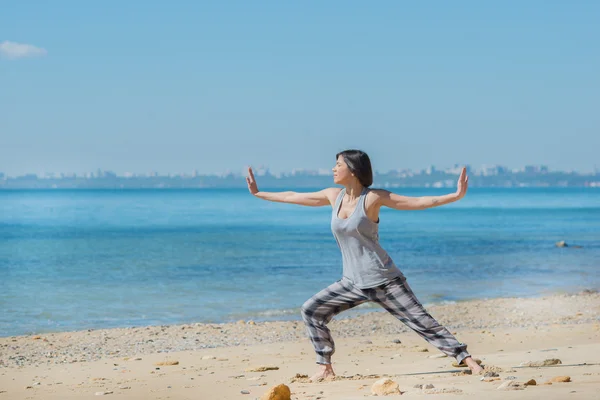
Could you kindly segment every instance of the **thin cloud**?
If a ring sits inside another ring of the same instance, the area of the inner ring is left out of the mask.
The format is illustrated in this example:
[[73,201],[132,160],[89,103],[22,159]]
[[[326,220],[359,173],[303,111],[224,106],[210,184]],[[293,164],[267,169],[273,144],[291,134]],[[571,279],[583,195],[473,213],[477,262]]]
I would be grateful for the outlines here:
[[5,41],[0,44],[0,57],[2,57],[10,60],[14,60],[22,58],[35,57],[39,57],[43,56],[47,54],[47,50],[31,45],[18,43],[9,41]]

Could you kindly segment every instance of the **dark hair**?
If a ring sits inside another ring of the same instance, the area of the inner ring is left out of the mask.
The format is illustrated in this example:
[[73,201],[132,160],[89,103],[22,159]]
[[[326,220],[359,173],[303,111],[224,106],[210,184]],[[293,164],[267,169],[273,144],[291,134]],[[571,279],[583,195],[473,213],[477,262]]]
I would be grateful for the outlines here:
[[336,154],[336,161],[340,155],[342,156],[347,165],[350,170],[364,187],[368,187],[372,185],[373,181],[373,176],[371,164],[369,157],[365,152],[358,150],[346,150]]

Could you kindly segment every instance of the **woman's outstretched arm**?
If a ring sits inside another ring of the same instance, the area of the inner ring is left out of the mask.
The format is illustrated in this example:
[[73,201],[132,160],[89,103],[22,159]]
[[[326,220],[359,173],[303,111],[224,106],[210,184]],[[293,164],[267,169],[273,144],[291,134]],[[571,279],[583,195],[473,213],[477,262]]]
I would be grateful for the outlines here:
[[340,189],[332,188],[328,188],[317,192],[303,193],[299,193],[290,191],[282,192],[267,192],[259,191],[257,185],[252,169],[249,166],[246,179],[248,186],[249,192],[256,197],[269,201],[286,203],[317,207],[320,206],[332,205]]
[[421,210],[440,206],[460,200],[465,196],[468,188],[468,177],[466,174],[466,169],[463,167],[457,183],[457,190],[455,193],[439,196],[409,197],[395,194],[385,190],[376,190],[377,200],[380,206],[384,206],[399,210]]

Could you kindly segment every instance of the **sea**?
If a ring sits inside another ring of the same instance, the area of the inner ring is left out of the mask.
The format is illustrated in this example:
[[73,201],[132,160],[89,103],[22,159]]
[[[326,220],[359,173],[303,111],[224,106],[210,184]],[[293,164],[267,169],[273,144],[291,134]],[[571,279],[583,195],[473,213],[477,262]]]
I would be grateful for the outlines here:
[[[269,202],[251,196],[245,189],[220,189],[82,190],[0,190],[0,336],[103,328],[192,323],[218,323],[245,320],[263,321],[300,319],[299,308],[312,295],[342,277],[341,255],[330,230],[331,207],[316,208]],[[418,298],[425,304],[502,297],[528,297],[600,289],[600,188],[470,188],[466,197],[457,203],[421,211],[381,210],[380,241],[407,278]],[[393,191],[408,196],[444,195],[448,189],[418,188],[398,188]],[[378,307],[369,303],[354,312],[365,312]],[[569,247],[556,247],[558,241],[565,241]]]

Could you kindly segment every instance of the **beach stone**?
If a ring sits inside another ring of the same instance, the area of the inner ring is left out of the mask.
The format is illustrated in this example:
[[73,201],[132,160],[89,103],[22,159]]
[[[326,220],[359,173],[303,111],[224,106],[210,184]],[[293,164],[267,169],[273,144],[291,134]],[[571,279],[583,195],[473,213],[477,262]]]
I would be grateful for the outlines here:
[[464,392],[460,389],[454,388],[435,388],[431,389],[424,389],[423,392],[425,394],[441,394],[450,393],[459,394]]
[[113,394],[113,392],[111,391],[104,391],[102,392],[96,392],[95,395],[98,396]]
[[239,393],[244,394],[249,394],[251,393],[247,390],[241,390],[241,392]]
[[398,383],[388,378],[384,378],[377,381],[372,385],[371,389],[371,393],[375,395],[379,395],[383,396],[393,394],[401,394]]
[[486,382],[492,382],[497,381],[502,379],[498,377],[481,377],[480,380]]
[[539,361],[531,361],[522,363],[518,366],[525,367],[541,367],[555,365],[562,364],[562,361],[559,359],[545,359],[547,360]]
[[512,380],[511,380],[503,382],[500,386],[498,386],[497,390],[521,390],[525,389],[525,386]]
[[530,379],[529,381],[525,382],[525,386],[535,386],[537,385],[537,381],[536,383],[535,379]]
[[169,361],[163,361],[154,363],[155,366],[170,366],[179,365],[179,361],[176,361],[173,360]]
[[570,376],[556,376],[547,381],[547,382],[554,383],[561,383],[571,382],[571,380]]
[[397,339],[392,340],[392,342],[396,344],[401,344],[401,340]]
[[272,388],[261,397],[260,400],[291,400],[291,392],[288,386],[284,384],[280,384]]
[[433,384],[416,384],[415,386],[414,384],[414,388],[423,389],[433,389],[435,388]]
[[418,352],[429,352],[429,350],[427,348],[419,346],[418,346],[414,348],[413,351]]
[[263,372],[271,370],[279,370],[279,367],[275,366],[257,366],[259,367],[249,368],[244,371],[249,372]]

